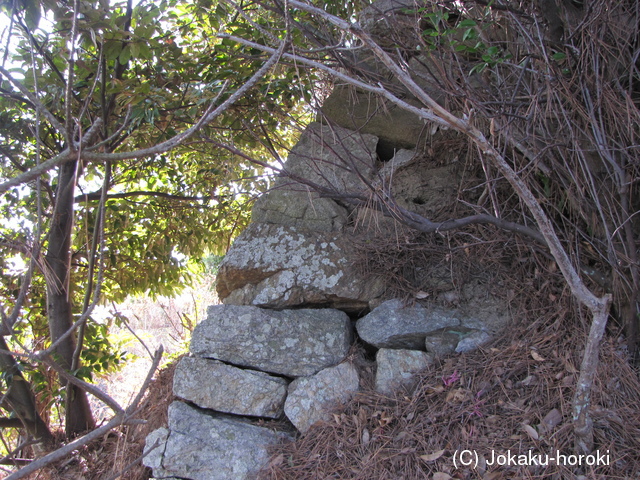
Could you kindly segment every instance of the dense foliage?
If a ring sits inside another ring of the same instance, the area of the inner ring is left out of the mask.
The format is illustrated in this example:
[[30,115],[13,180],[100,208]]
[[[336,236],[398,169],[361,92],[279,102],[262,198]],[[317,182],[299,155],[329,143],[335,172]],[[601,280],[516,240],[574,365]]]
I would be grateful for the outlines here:
[[[53,356],[76,377],[86,380],[117,367],[123,356],[109,342],[109,321],[95,321],[89,313],[96,302],[117,301],[137,292],[168,295],[185,286],[201,271],[204,255],[224,253],[233,237],[246,225],[251,200],[270,184],[264,168],[222,149],[218,144],[233,144],[266,164],[281,155],[297,135],[297,124],[309,115],[299,102],[310,96],[310,82],[296,82],[297,71],[284,65],[259,79],[257,86],[209,122],[198,125],[212,104],[220,104],[247,82],[266,58],[257,51],[216,38],[218,29],[261,37],[253,25],[278,22],[272,15],[248,10],[240,17],[232,6],[205,1],[195,3],[175,1],[109,2],[97,1],[65,2],[24,0],[0,2],[2,20],[0,76],[0,181],[4,183],[72,150],[77,158],[12,185],[3,185],[0,221],[1,304],[8,350],[25,353],[50,347],[53,341],[70,342],[64,354],[60,346]],[[63,402],[66,382],[57,380],[48,366],[24,356],[16,366],[8,355],[3,366],[5,387],[9,392],[18,374],[33,382],[39,415],[47,421]],[[76,338],[63,335],[77,319],[84,320]],[[66,432],[73,434],[93,425],[87,417]],[[187,140],[182,132],[195,130]],[[66,415],[83,415],[75,409]],[[85,395],[79,390],[72,397]]]

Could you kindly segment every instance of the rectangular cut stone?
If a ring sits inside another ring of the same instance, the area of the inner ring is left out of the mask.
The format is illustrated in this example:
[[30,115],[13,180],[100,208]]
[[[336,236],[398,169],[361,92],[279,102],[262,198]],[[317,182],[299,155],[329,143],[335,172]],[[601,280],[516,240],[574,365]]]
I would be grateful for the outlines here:
[[288,437],[267,428],[257,426],[241,420],[222,415],[212,416],[182,402],[171,403],[168,412],[168,427],[154,431],[147,437],[145,451],[150,450],[154,445],[158,445],[143,461],[145,465],[153,469],[154,476],[162,478],[174,477],[192,480],[252,480],[256,478],[259,471],[269,460],[269,447]]
[[350,320],[344,312],[333,309],[305,309],[280,311],[266,310],[250,306],[216,305],[209,308],[207,318],[196,326],[192,335],[190,350],[196,356],[211,358],[235,365],[293,377],[307,376],[339,363],[345,358],[350,348],[353,333]]
[[215,410],[220,412],[243,415],[272,418],[277,418],[282,415],[288,382],[284,379],[258,371],[242,369],[213,360],[196,357],[183,357],[178,364],[174,375],[173,388],[174,394],[201,407]]

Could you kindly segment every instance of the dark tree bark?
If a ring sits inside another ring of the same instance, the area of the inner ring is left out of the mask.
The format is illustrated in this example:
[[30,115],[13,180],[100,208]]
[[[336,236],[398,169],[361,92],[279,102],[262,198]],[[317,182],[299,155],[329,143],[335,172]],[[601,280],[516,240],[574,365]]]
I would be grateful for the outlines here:
[[[73,316],[70,286],[71,262],[71,243],[74,213],[74,200],[77,160],[62,165],[59,172],[55,210],[51,222],[46,259],[49,275],[47,279],[47,313],[51,339],[54,343],[63,337],[73,325]],[[65,428],[68,437],[96,427],[85,392],[72,385],[67,385],[66,418]],[[57,360],[63,368],[70,370],[75,348],[75,336],[73,332],[64,338],[55,350]],[[61,379],[63,387],[66,383]]]
[[[53,437],[47,425],[42,419],[37,410],[35,399],[34,395],[30,388],[30,384],[24,378],[14,357],[6,353],[0,353],[0,369],[5,376],[7,385],[7,390],[4,394],[4,401],[3,405],[9,408],[18,418],[21,424],[32,438],[37,442],[34,448],[45,451],[51,445]],[[8,351],[9,349],[3,336],[0,336],[0,349]],[[8,424],[6,426],[15,427],[18,425],[12,425]]]

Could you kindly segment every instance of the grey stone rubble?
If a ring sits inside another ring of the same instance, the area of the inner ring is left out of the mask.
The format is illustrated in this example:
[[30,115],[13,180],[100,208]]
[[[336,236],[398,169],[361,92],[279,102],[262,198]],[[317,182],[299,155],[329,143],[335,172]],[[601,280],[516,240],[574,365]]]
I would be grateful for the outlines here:
[[[249,419],[287,418],[300,432],[307,432],[317,421],[331,421],[330,411],[350,399],[360,386],[357,368],[345,361],[356,336],[347,312],[353,315],[378,305],[354,324],[361,340],[378,349],[376,390],[391,395],[396,388],[411,388],[414,375],[432,364],[434,356],[470,350],[490,340],[506,321],[500,304],[492,301],[483,289],[462,290],[462,296],[474,300],[475,308],[466,308],[459,294],[443,294],[443,300],[455,303],[454,307],[405,305],[399,300],[382,301],[383,285],[380,279],[370,278],[352,268],[354,249],[345,228],[348,211],[331,200],[299,196],[294,187],[267,195],[254,210],[255,222],[236,240],[220,268],[218,291],[225,304],[209,307],[207,318],[196,326],[191,339],[190,356],[182,359],[176,370],[173,393],[181,399],[170,406],[169,425],[150,434],[146,445],[159,445],[144,461],[157,478],[208,479],[253,479],[267,460],[267,447],[289,436],[250,424]],[[409,151],[398,151],[398,165],[409,167],[415,154]],[[391,177],[393,169],[385,166],[377,178],[384,183]],[[340,129],[336,134],[353,142],[355,133]],[[329,134],[326,130],[312,126],[311,138]],[[298,147],[296,157],[308,160],[311,154]],[[336,175],[331,178],[336,185],[348,185]],[[359,151],[370,162],[369,146]],[[302,141],[316,148],[311,140]]]
[[370,313],[357,321],[356,328],[361,339],[378,348],[394,348],[399,349],[406,348],[418,350],[423,349],[428,335],[436,331],[453,331],[464,332],[457,335],[459,341],[453,349],[459,353],[467,351],[488,341],[492,337],[486,332],[470,328],[469,325],[477,326],[483,324],[478,318],[466,316],[456,309],[447,309],[434,306],[426,308],[419,304],[405,307],[399,299],[393,299],[384,302]]
[[456,350],[460,341],[474,330],[464,327],[456,327],[454,328],[444,328],[433,331],[426,335],[425,340],[425,349],[429,352],[440,357],[454,353]]
[[375,387],[376,391],[383,394],[391,394],[403,387],[410,387],[414,381],[415,374],[425,369],[434,362],[434,355],[416,350],[394,349],[380,348],[376,355],[377,373],[376,371]]
[[456,347],[455,350],[456,353],[464,353],[472,351],[485,344],[489,342],[493,337],[488,332],[481,330],[473,330],[466,335],[461,338]]
[[[371,179],[375,173],[376,151],[378,140],[377,135],[367,134],[334,125],[325,125],[315,122],[307,127],[290,153],[283,169],[306,181],[342,192],[349,192],[363,190],[365,186],[359,178]],[[282,177],[276,182],[276,188],[284,186],[293,191],[302,191],[308,195],[309,188],[301,184],[294,184],[289,180]],[[357,166],[357,173],[351,166]]]
[[353,244],[342,235],[320,231],[314,232],[295,227],[266,223],[253,223],[236,240],[221,265],[218,277],[218,291],[225,304],[251,305],[278,309],[296,307],[301,305],[338,308],[348,311],[361,311],[367,308],[369,299],[379,297],[383,290],[381,280],[373,278],[365,281],[349,267],[352,262]]
[[[176,396],[199,407],[176,401],[170,406],[168,427],[155,430],[147,439],[147,448],[156,447],[144,460],[158,478],[211,479],[226,478],[253,479],[267,460],[267,447],[290,437],[265,427],[258,427],[241,417],[280,418],[283,413],[300,432],[305,433],[318,421],[331,421],[331,410],[348,401],[359,388],[360,380],[356,367],[345,360],[349,352],[353,335],[351,323],[344,312],[333,309],[306,309],[274,311],[251,306],[218,305],[210,307],[208,317],[194,331],[191,343],[192,356],[182,358],[176,369],[173,388]],[[433,364],[434,353],[425,353],[424,346],[438,338],[454,339],[445,353],[465,345],[470,348],[489,337],[487,333],[458,325],[460,321],[446,320],[453,325],[432,330],[441,323],[431,321],[426,309],[418,306],[406,307],[398,300],[385,302],[357,322],[363,339],[367,338],[367,329],[386,331],[371,342],[392,340],[396,348],[380,348],[377,353],[376,391],[391,395],[399,388],[411,388],[415,374]],[[402,345],[422,339],[422,349],[397,349],[399,338]],[[384,328],[376,323],[385,320]],[[466,337],[474,342],[463,343]],[[287,377],[275,376],[263,370]]]
[[[289,437],[265,427],[257,427],[238,415],[266,418],[279,418],[283,412],[300,431],[307,431],[316,421],[326,419],[328,410],[348,400],[359,388],[358,372],[350,363],[343,363],[351,347],[353,332],[350,320],[344,312],[332,309],[309,309],[287,310],[280,312],[249,306],[217,305],[209,308],[207,319],[196,326],[191,339],[191,357],[183,357],[176,368],[173,386],[175,396],[202,407],[191,406],[181,401],[174,402],[169,409],[169,426],[152,432],[147,439],[147,448],[156,447],[144,460],[157,478],[174,477],[196,480],[205,479],[252,479],[266,460],[268,446]],[[268,374],[264,370],[296,379],[291,383],[285,378]]]
[[[331,217],[330,222],[323,222],[311,215],[312,209],[290,214],[297,219],[292,223],[280,206],[271,209],[268,204],[261,206],[261,223],[253,223],[233,245],[221,268],[219,291],[226,304],[209,307],[207,318],[194,329],[190,346],[191,356],[183,358],[175,371],[174,394],[181,399],[170,406],[168,427],[157,430],[146,439],[148,447],[157,446],[144,461],[157,478],[208,479],[253,479],[268,460],[267,447],[290,436],[251,424],[245,417],[270,419],[285,416],[301,432],[307,432],[317,421],[330,421],[332,409],[348,401],[359,388],[359,376],[356,367],[345,361],[354,339],[352,322],[345,312],[356,313],[372,305],[380,305],[355,323],[360,339],[379,349],[377,355],[376,390],[391,395],[396,388],[410,388],[415,374],[431,365],[434,356],[470,350],[489,340],[505,321],[499,306],[485,299],[480,308],[465,309],[457,294],[443,297],[456,302],[455,308],[407,306],[397,299],[381,302],[382,289],[379,281],[364,277],[350,267],[352,262],[349,238],[340,230],[343,226],[341,210],[324,204],[322,215]],[[411,152],[399,152],[404,165],[412,160]],[[486,296],[472,291],[467,297]],[[279,203],[283,196],[271,196]],[[285,309],[279,311],[260,307]]]
[[383,303],[369,314],[358,320],[356,326],[359,336],[368,343],[378,348],[395,348],[418,349],[423,348],[426,336],[429,332],[443,328],[460,325],[460,319],[455,313],[438,308],[427,309],[418,304],[414,306],[405,308],[401,301],[396,298]]
[[[279,177],[271,191],[259,199],[254,206],[251,225],[237,238],[220,266],[217,281],[218,294],[225,304],[252,305],[276,309],[304,306],[339,308],[348,312],[357,313],[367,309],[370,301],[383,295],[384,286],[380,279],[366,277],[349,268],[355,257],[353,242],[344,231],[349,219],[350,211],[335,201],[311,192],[309,187]],[[315,184],[341,192],[362,190],[365,186],[358,178],[373,182],[378,137],[365,135],[336,126],[330,127],[312,123],[303,133],[298,143],[293,149],[284,167],[287,172],[309,180]]]

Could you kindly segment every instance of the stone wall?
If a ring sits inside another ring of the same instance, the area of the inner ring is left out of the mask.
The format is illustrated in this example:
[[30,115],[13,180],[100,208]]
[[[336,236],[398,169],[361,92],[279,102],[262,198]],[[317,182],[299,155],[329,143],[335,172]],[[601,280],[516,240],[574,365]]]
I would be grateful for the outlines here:
[[[466,352],[489,341],[508,322],[507,308],[478,284],[462,288],[453,307],[431,301],[406,306],[398,299],[386,299],[384,279],[368,277],[354,267],[356,253],[352,220],[357,214],[352,207],[320,196],[303,185],[279,179],[274,188],[255,204],[251,225],[234,243],[221,265],[216,287],[224,304],[209,307],[207,318],[194,328],[189,355],[182,358],[176,369],[173,389],[179,400],[170,406],[168,426],[150,434],[146,447],[152,451],[144,460],[156,477],[201,480],[254,478],[268,457],[268,449],[273,443],[293,438],[296,431],[304,435],[316,422],[331,420],[331,409],[349,400],[360,389],[360,371],[347,360],[354,342],[366,346],[375,358],[375,389],[389,395],[397,388],[410,388],[413,376],[430,365],[436,356]],[[358,182],[383,181],[389,166],[375,158],[377,136],[314,123],[306,130],[289,157],[286,168],[317,183],[346,191],[362,188]],[[456,175],[438,173],[454,167],[437,165],[425,169],[414,150],[398,150],[396,163],[409,171],[403,175],[421,186],[420,194],[426,199],[420,205],[426,212],[456,198],[446,193],[455,187]],[[397,185],[397,196],[409,198],[415,195],[408,180]],[[279,432],[268,426],[273,419],[286,419],[291,427]],[[346,163],[362,167],[363,179],[348,168],[336,168]],[[316,169],[319,165],[329,165],[327,173]]]
[[[477,281],[443,294],[444,302],[433,298],[417,299],[409,306],[387,295],[384,278],[372,277],[354,267],[359,253],[354,241],[354,224],[363,217],[373,218],[383,227],[393,223],[364,207],[357,209],[348,202],[326,198],[304,184],[282,177],[255,203],[251,224],[237,239],[221,264],[216,286],[223,305],[210,306],[207,318],[194,329],[189,351],[176,368],[173,389],[178,400],[170,406],[168,425],[152,433],[147,440],[148,455],[144,460],[156,477],[201,480],[253,479],[268,459],[269,446],[307,432],[315,423],[330,420],[332,409],[349,400],[361,387],[361,373],[349,358],[354,344],[364,345],[375,363],[375,389],[390,396],[397,388],[410,388],[415,374],[429,367],[436,357],[467,352],[491,340],[509,321],[507,305],[491,295],[488,287]],[[455,202],[460,180],[460,161],[455,151],[433,151],[425,141],[425,125],[411,115],[382,107],[366,95],[341,87],[324,103],[322,121],[309,125],[289,155],[285,170],[322,188],[344,193],[366,193],[368,188],[389,187],[401,206],[431,217]],[[432,130],[427,136],[434,145],[440,133]],[[376,11],[369,20],[376,23]],[[279,430],[271,426],[278,419]]]

